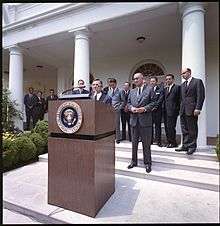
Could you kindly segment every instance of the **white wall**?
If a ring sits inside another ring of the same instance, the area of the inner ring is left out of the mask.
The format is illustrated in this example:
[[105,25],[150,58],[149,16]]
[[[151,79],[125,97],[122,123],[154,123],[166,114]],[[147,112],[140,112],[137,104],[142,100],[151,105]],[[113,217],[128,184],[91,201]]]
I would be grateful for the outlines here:
[[[112,58],[92,59],[91,66],[91,71],[96,78],[100,78],[103,82],[103,86],[107,85],[107,77],[114,77],[117,79],[119,88],[120,86],[121,88],[124,82],[129,80],[133,67],[139,62],[145,59],[152,59],[161,63],[165,68],[165,73],[171,73],[175,75],[176,83],[181,85],[181,77],[179,76],[181,68],[181,48],[171,48],[154,50],[153,52],[149,51],[138,56],[124,56]],[[218,61],[219,57],[218,52],[218,48],[215,46],[208,46],[207,49],[206,64],[207,78],[206,85],[207,121],[207,136],[215,137],[219,130],[219,70]],[[177,133],[180,134],[181,132],[179,120],[178,117],[177,128]]]
[[219,46],[213,45],[209,45],[206,49],[206,54],[207,58],[206,59],[206,76],[207,74],[206,81],[206,93],[207,113],[207,132],[208,136],[215,137],[218,133],[219,135]]

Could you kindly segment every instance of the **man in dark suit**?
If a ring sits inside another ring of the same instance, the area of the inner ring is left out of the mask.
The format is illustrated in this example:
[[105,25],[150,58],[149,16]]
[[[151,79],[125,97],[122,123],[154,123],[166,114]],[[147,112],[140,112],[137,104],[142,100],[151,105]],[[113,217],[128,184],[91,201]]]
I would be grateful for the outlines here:
[[[151,99],[156,103],[154,108],[152,110],[153,125],[152,128],[152,139],[151,143],[152,145],[155,137],[156,144],[161,147],[162,146],[161,141],[161,130],[162,112],[162,107],[164,99],[164,89],[163,85],[159,86],[158,83],[158,79],[156,76],[152,76],[150,79],[150,84],[153,89]],[[155,126],[155,131],[154,128],[154,124]]]
[[193,154],[196,150],[197,146],[198,126],[198,117],[202,109],[205,97],[205,88],[203,83],[201,79],[198,79],[191,76],[191,69],[189,68],[183,68],[181,74],[185,82],[182,83],[181,88],[181,93],[180,116],[180,120],[183,138],[182,143],[182,147],[181,147],[175,150],[178,151],[186,151],[188,155],[189,155]]
[[154,103],[151,98],[152,92],[152,87],[144,85],[143,80],[143,73],[137,73],[133,76],[136,88],[131,90],[128,99],[128,108],[131,113],[130,118],[130,124],[132,128],[132,160],[128,168],[132,168],[137,165],[137,153],[138,147],[139,137],[141,137],[143,148],[144,163],[146,168],[146,172],[151,172],[151,167],[152,163],[151,156],[151,152],[150,145],[151,147],[152,125],[152,110],[154,106]]
[[107,81],[107,86],[104,87],[103,90],[104,93],[107,94],[109,90],[110,86],[110,82],[111,78],[108,78]]
[[42,120],[44,119],[45,109],[46,104],[45,100],[42,96],[42,92],[40,91],[38,91],[37,93],[37,97],[36,95],[35,98],[33,110],[33,126],[35,127],[36,124],[38,120]]
[[122,92],[125,97],[125,101],[124,106],[121,110],[121,115],[122,131],[122,140],[126,140],[126,123],[128,126],[128,135],[129,141],[131,141],[131,137],[130,120],[130,113],[128,109],[127,102],[128,102],[128,98],[130,91],[130,84],[129,82],[125,82],[124,85],[124,89],[123,87]]
[[179,114],[180,104],[180,99],[181,91],[180,86],[175,84],[174,81],[174,75],[172,74],[167,74],[165,79],[166,81],[165,93],[164,98],[164,119],[165,129],[167,140],[167,147],[170,148],[177,147],[176,136],[176,126],[177,118]]
[[79,81],[78,79],[78,89],[72,91],[72,94],[88,94],[89,92],[89,91],[85,89],[84,90],[85,86],[84,80],[80,79]]
[[111,98],[106,94],[102,91],[102,86],[103,88],[102,81],[99,79],[95,79],[92,83],[92,92],[90,94],[90,98],[94,100],[101,101],[107,104],[110,104],[111,106]]
[[36,94],[35,96],[34,91],[32,87],[29,88],[29,93],[25,95],[24,100],[25,109],[26,117],[26,129],[29,130],[30,130],[30,123],[31,117],[34,122],[33,117],[33,107],[35,102]]
[[116,114],[116,143],[119,144],[121,140],[120,126],[121,110],[123,107],[124,109],[125,101],[125,96],[123,92],[117,87],[117,80],[115,78],[111,78],[109,81],[109,88],[108,95],[111,97],[112,101],[112,105],[115,110]]
[[58,96],[54,93],[54,89],[50,89],[50,94],[51,95],[47,96],[46,101],[46,105],[45,112],[48,112],[48,102],[51,101],[59,99],[58,98]]

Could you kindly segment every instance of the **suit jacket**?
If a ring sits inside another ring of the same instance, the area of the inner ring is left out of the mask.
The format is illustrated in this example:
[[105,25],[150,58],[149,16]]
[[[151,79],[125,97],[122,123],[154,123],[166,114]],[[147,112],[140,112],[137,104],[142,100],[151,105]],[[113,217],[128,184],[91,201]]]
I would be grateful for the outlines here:
[[45,100],[44,98],[40,98],[40,100],[36,95],[36,97],[33,109],[33,115],[34,113],[35,117],[39,117],[44,115],[45,111],[45,103],[46,105]]
[[162,107],[164,99],[164,88],[163,84],[162,86],[158,86],[157,84],[155,91],[154,90],[152,87],[152,91],[151,98],[154,103],[155,101],[155,105],[156,111],[162,111]]
[[140,96],[137,96],[138,88],[132,89],[128,97],[128,108],[130,112],[131,110],[131,107],[144,107],[146,110],[146,112],[140,113],[132,113],[131,111],[130,117],[130,125],[134,127],[137,123],[138,120],[141,127],[147,127],[152,126],[152,110],[155,105],[151,97],[153,95],[152,92],[153,92],[152,87],[144,85],[143,90]]
[[[106,94],[102,91],[102,94],[99,100],[97,101],[101,101],[107,104],[110,104],[111,106],[112,101],[111,97]],[[92,93],[90,95],[91,100],[92,99],[94,99],[94,97]]]
[[24,103],[26,112],[27,111],[32,111],[34,105],[36,101],[36,96],[34,93],[30,99],[29,94],[26,94],[24,98]]
[[125,99],[123,108],[122,109],[123,111],[126,105],[127,105],[128,99],[129,93],[130,95],[130,91],[129,89],[127,94],[123,88],[122,92],[124,96]]
[[51,98],[51,96],[47,96],[46,101],[46,106],[45,110],[48,111],[48,101],[53,100],[57,100],[58,98],[58,96],[56,95],[52,96]]
[[201,79],[199,79],[192,77],[192,79],[187,88],[186,89],[184,82],[181,86],[181,98],[180,111],[180,115],[181,115],[185,112],[186,115],[191,116],[193,115],[195,109],[200,110],[202,110],[203,103],[205,98],[205,88],[203,83]]
[[171,88],[170,92],[166,89],[165,88],[164,103],[164,109],[167,116],[177,116],[179,113],[180,107],[180,103],[181,87],[178,85],[174,84]]
[[112,105],[116,111],[119,111],[125,107],[125,92],[122,91],[124,90],[118,90],[120,89],[116,88],[114,93],[115,94],[111,96],[112,100]]
[[[90,92],[88,90],[84,89],[83,89],[81,94],[88,94]],[[77,90],[73,90],[72,93],[73,94],[80,94],[80,92],[78,88]]]
[[106,94],[107,94],[109,90],[109,86],[107,86],[103,88],[103,92]]

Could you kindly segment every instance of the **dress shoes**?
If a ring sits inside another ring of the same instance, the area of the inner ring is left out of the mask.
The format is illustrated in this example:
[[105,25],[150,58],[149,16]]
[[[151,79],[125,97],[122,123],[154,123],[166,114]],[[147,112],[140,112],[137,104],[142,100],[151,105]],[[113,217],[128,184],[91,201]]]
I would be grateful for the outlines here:
[[191,148],[187,151],[187,155],[192,155],[196,150],[196,148]]
[[168,143],[167,148],[171,148],[178,147],[177,144],[169,144]]
[[188,151],[188,149],[183,147],[179,147],[181,148],[176,148],[175,151],[179,152],[184,151]]
[[158,145],[156,146],[163,147],[163,145],[159,142],[155,144]]
[[147,174],[148,173],[152,172],[151,171],[151,164],[146,164],[145,166]]
[[117,140],[116,143],[119,144],[121,142]]
[[129,164],[127,168],[130,169],[138,165],[132,162],[130,165]]

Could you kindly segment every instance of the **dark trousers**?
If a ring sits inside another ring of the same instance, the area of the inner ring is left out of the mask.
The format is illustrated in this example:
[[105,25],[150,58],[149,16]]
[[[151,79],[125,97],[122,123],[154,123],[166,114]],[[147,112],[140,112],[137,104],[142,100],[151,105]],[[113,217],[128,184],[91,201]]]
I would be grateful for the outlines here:
[[122,131],[122,140],[126,140],[126,123],[128,126],[128,136],[130,142],[131,140],[131,135],[130,120],[130,113],[128,112],[123,111],[125,110],[121,110],[121,115]]
[[151,159],[151,136],[152,128],[150,127],[141,127],[139,123],[138,121],[136,127],[132,127],[132,162],[135,164],[137,164],[137,153],[138,149],[139,137],[141,137],[143,148],[143,152],[144,164],[151,164],[152,160]]
[[40,112],[34,112],[33,115],[33,126],[34,128],[36,124],[39,120],[43,120],[44,118],[44,112],[40,111],[42,112],[38,111]]
[[116,141],[120,141],[121,137],[120,130],[120,123],[121,111],[119,110],[117,111],[116,112]]
[[177,119],[178,115],[168,116],[167,116],[165,112],[164,117],[165,133],[166,133],[167,143],[170,144],[176,145],[177,144],[176,139],[176,127]]
[[[157,143],[161,143],[161,128],[162,114],[162,110],[158,109],[160,110],[153,111],[152,114],[152,119],[153,123],[152,130],[152,138],[151,143],[153,143],[154,139]],[[154,127],[155,124],[155,129]]]
[[189,148],[196,148],[197,146],[198,128],[198,116],[188,116],[184,114],[183,113],[180,117],[180,121],[182,133],[183,137],[182,146],[188,149]]
[[26,111],[26,129],[29,130],[30,130],[30,123],[31,117],[34,123],[34,119],[33,115],[32,110],[28,110],[26,109],[25,113]]

